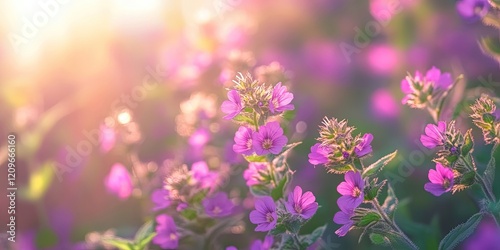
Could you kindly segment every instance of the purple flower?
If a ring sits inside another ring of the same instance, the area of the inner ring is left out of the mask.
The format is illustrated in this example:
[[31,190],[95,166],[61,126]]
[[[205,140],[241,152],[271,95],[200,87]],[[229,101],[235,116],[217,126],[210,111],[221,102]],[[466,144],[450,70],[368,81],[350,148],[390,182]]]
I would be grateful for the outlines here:
[[210,171],[205,161],[194,162],[191,169],[191,173],[194,179],[199,183],[201,188],[212,188],[218,185],[218,173],[215,171]]
[[332,151],[330,148],[323,146],[319,143],[317,143],[311,147],[311,153],[308,154],[309,159],[309,163],[313,164],[314,165],[324,164],[328,163],[328,156]]
[[169,198],[169,191],[165,189],[161,188],[163,189],[158,189],[154,191],[151,195],[151,199],[155,206],[153,207],[153,211],[157,211],[168,207],[171,203],[171,201]]
[[294,105],[289,103],[293,100],[293,94],[287,91],[287,87],[286,86],[282,86],[281,82],[280,82],[275,85],[271,99],[269,102],[269,108],[271,112],[273,114],[282,112],[288,110],[292,110],[294,109]]
[[446,140],[445,134],[446,132],[446,123],[442,121],[439,121],[437,126],[433,124],[428,124],[425,128],[425,135],[421,135],[420,140],[422,144],[426,147],[430,149],[437,147],[435,146],[440,146],[445,144]]
[[249,216],[251,223],[259,225],[255,229],[255,231],[263,231],[261,232],[269,231],[275,227],[277,222],[276,206],[273,200],[270,196],[265,196],[255,201],[255,210],[251,211]]
[[362,141],[355,147],[355,152],[358,157],[362,157],[372,152],[372,146],[370,145],[373,139],[373,135],[369,133],[367,133],[362,137]]
[[188,204],[183,202],[181,204],[180,202],[176,208],[176,211],[180,212],[186,209],[187,207],[188,209]]
[[226,114],[227,115],[222,118],[230,120],[239,114],[243,108],[241,98],[237,90],[230,90],[227,95],[227,96],[229,100],[224,101],[221,106],[222,112]]
[[249,165],[248,169],[245,170],[243,174],[244,179],[246,180],[246,184],[247,186],[251,186],[259,184],[262,182],[262,178],[261,173],[266,173],[268,169],[268,165],[266,163],[256,162],[250,162]]
[[253,133],[253,146],[257,155],[265,155],[270,153],[275,154],[279,154],[288,141],[287,137],[283,135],[283,130],[280,126],[278,122],[270,122],[265,125],[260,127],[258,132]]
[[432,83],[435,88],[443,90],[447,89],[452,86],[453,81],[450,73],[441,73],[441,70],[435,67],[433,67],[427,71],[425,77],[425,81]]
[[253,153],[254,152],[253,147],[253,142],[252,138],[253,134],[254,133],[252,129],[244,126],[240,126],[234,137],[235,144],[233,146],[233,151],[237,153],[241,153],[245,155],[249,155]]
[[274,237],[269,235],[264,238],[264,241],[258,240],[253,241],[253,242],[250,247],[250,250],[270,250],[274,242]]
[[345,181],[340,183],[337,188],[337,191],[342,195],[337,202],[340,208],[351,208],[353,209],[359,206],[363,202],[364,196],[364,180],[363,182],[360,172],[356,172],[350,171],[345,174]]
[[238,248],[234,246],[228,246],[228,248],[227,246],[225,250],[238,250]]
[[462,245],[464,250],[500,250],[500,230],[493,221],[483,220],[474,233],[471,237],[467,238],[466,242]]
[[121,199],[126,199],[132,194],[133,186],[131,177],[128,171],[122,164],[117,163],[112,166],[110,173],[105,177],[105,185],[108,191],[108,192],[112,193],[116,195]]
[[413,77],[409,76],[402,80],[401,85],[402,92],[406,95],[402,100],[402,104],[407,104],[414,108],[424,108],[430,98],[433,98],[437,96],[443,91],[449,89],[452,85],[453,81],[450,73],[442,73],[437,67],[433,67],[427,71],[424,77],[418,70]]
[[342,225],[339,229],[335,231],[335,235],[336,234],[341,237],[346,235],[351,228],[354,224],[354,221],[350,219],[352,218],[350,217],[354,216],[354,209],[352,208],[348,208],[340,207],[341,211],[337,212],[334,216],[333,221],[337,224]]
[[293,192],[289,193],[288,200],[285,204],[287,211],[294,215],[298,215],[305,219],[311,218],[316,212],[318,208],[318,204],[315,200],[315,197],[312,192],[309,191],[302,194],[302,189],[300,186],[296,186]]
[[191,146],[196,147],[202,147],[208,143],[211,138],[209,131],[205,129],[202,128],[197,130],[190,136],[188,141]]
[[467,20],[472,21],[476,21],[480,19],[485,16],[488,12],[490,8],[490,3],[489,5],[488,0],[464,0],[457,2],[457,3],[456,7],[459,14]]
[[219,192],[215,194],[212,197],[206,198],[202,201],[202,204],[204,208],[206,214],[211,217],[224,217],[229,215],[233,212],[234,204],[228,198],[227,194],[223,192]]
[[453,171],[449,168],[445,167],[438,163],[436,163],[436,170],[430,168],[428,175],[430,182],[425,184],[424,189],[429,192],[436,196],[439,196],[446,192],[448,192],[452,189],[454,182],[454,176]]
[[158,245],[164,249],[177,249],[178,247],[179,236],[176,229],[176,225],[172,217],[164,214],[163,214],[156,217],[157,224],[156,229],[157,234],[152,240],[153,243]]

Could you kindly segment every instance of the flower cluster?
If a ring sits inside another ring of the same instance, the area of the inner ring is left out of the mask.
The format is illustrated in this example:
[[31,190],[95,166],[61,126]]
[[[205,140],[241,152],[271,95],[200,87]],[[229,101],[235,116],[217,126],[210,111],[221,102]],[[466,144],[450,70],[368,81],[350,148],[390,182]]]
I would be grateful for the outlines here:
[[353,136],[352,133],[355,129],[354,127],[348,126],[346,120],[339,121],[335,118],[329,119],[325,117],[319,131],[320,135],[318,139],[319,143],[317,143],[311,147],[311,152],[309,155],[309,162],[314,165],[322,164],[329,169],[329,171],[336,173],[344,173],[354,168],[357,161],[362,158],[370,154],[372,151],[371,143],[373,139],[373,135],[368,133],[362,136],[360,135]]
[[417,70],[414,76],[408,75],[401,83],[401,88],[405,96],[402,101],[402,103],[414,108],[422,109],[427,107],[435,109],[439,101],[446,95],[448,90],[452,87],[453,82],[450,73],[442,73],[437,67],[433,67],[427,71],[425,75],[423,75]]
[[496,143],[500,143],[500,122],[498,119],[498,114],[496,114],[496,106],[492,99],[485,95],[484,95],[477,99],[476,101],[471,107],[472,112],[470,116],[477,127],[480,128],[483,134],[484,140],[487,144]]
[[358,172],[349,171],[345,175],[345,181],[340,183],[337,187],[337,191],[342,195],[337,201],[340,211],[335,214],[333,221],[338,224],[343,225],[335,233],[340,236],[345,236],[350,229],[351,229],[355,222],[351,217],[355,216],[354,215],[354,210],[363,202],[364,198],[364,181],[363,181],[360,173]]

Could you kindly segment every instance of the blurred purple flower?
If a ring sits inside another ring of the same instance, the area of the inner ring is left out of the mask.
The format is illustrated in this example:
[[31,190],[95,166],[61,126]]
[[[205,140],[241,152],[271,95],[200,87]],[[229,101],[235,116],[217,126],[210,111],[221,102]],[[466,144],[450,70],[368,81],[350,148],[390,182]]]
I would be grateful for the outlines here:
[[371,97],[371,105],[372,109],[376,116],[383,118],[394,118],[398,116],[399,112],[399,104],[394,97],[388,90],[384,89],[381,89],[374,91]]
[[339,229],[335,231],[335,235],[336,234],[341,237],[345,236],[354,224],[354,221],[350,218],[355,215],[354,214],[354,210],[355,209],[351,208],[340,207],[341,211],[338,211],[334,216],[333,221],[337,224],[342,225]]
[[271,99],[269,102],[269,107],[270,111],[274,114],[282,112],[288,110],[292,110],[294,109],[294,105],[289,103],[293,100],[293,94],[287,91],[287,87],[286,86],[282,86],[282,82],[278,82],[274,87]]
[[157,224],[156,229],[157,234],[152,240],[153,243],[158,245],[164,249],[177,249],[179,241],[179,236],[176,229],[176,225],[172,217],[168,215],[162,214],[158,216],[157,215],[156,220]]
[[439,196],[446,192],[448,192],[452,189],[454,182],[454,176],[453,171],[449,168],[443,166],[439,163],[436,163],[436,170],[430,168],[428,175],[430,182],[425,184],[424,189],[429,192],[436,196]]
[[371,153],[372,152],[372,148],[371,143],[373,139],[373,135],[369,133],[363,135],[362,140],[355,148],[355,152],[358,157],[362,157]]
[[227,246],[225,250],[238,250],[238,248],[234,246],[228,246],[228,248]]
[[210,139],[210,134],[208,130],[201,128],[197,130],[189,137],[189,144],[194,147],[202,147],[207,144],[207,143]]
[[341,209],[354,208],[358,207],[363,201],[364,197],[364,182],[359,172],[348,171],[345,175],[345,181],[340,183],[337,187],[337,191],[342,195],[337,201],[337,203]]
[[296,186],[293,192],[289,193],[288,200],[285,204],[287,211],[294,215],[298,215],[305,219],[311,218],[316,212],[318,208],[318,204],[315,200],[315,197],[312,192],[308,191],[303,194],[301,186]]
[[267,235],[266,237],[265,235],[264,241],[258,240],[253,241],[253,242],[250,247],[250,250],[270,250],[274,242],[274,240],[273,236],[269,235]]
[[128,171],[122,164],[117,163],[112,166],[110,173],[105,177],[105,185],[108,191],[109,192],[116,195],[121,199],[127,199],[132,193],[133,188],[132,181],[131,177]]
[[402,92],[407,95],[402,99],[402,104],[407,104],[412,107],[417,108],[424,108],[429,98],[432,98],[440,92],[437,91],[443,91],[448,89],[452,86],[453,82],[452,78],[450,73],[442,73],[441,70],[435,67],[433,67],[427,71],[425,77],[417,70],[413,77],[409,75],[401,81],[401,88]]
[[213,188],[218,185],[218,179],[219,175],[218,172],[214,171],[210,171],[208,166],[206,162],[204,161],[199,161],[192,164],[191,171],[190,171],[194,179],[199,183],[201,188]]
[[108,152],[114,147],[116,140],[116,135],[114,129],[105,125],[101,125],[100,128],[99,140],[100,142],[100,148],[102,152]]
[[440,146],[445,144],[446,140],[445,133],[446,135],[446,123],[443,121],[439,121],[437,126],[433,124],[428,124],[425,128],[425,135],[421,135],[420,140],[422,144],[426,147],[430,149],[437,147],[435,146]]
[[241,153],[245,155],[249,155],[253,153],[254,152],[253,147],[253,143],[252,138],[254,133],[252,129],[245,126],[240,126],[234,137],[235,144],[233,146],[233,151],[237,153]]
[[483,221],[478,227],[472,236],[467,239],[464,244],[463,247],[464,250],[500,250],[500,228],[497,227],[494,222]]
[[389,74],[395,71],[399,64],[399,55],[396,49],[386,44],[381,44],[379,45],[375,45],[370,47],[369,53],[367,56],[367,60],[371,69],[376,73],[383,74]]
[[151,193],[151,199],[154,205],[153,210],[153,211],[157,211],[168,207],[171,203],[171,201],[169,198],[169,191],[165,189],[161,188],[162,189],[157,189]]
[[176,211],[180,212],[187,208],[188,206],[188,204],[186,203],[179,203],[177,207],[176,206]]
[[250,162],[249,165],[248,169],[245,170],[243,174],[244,179],[246,180],[246,184],[247,186],[251,186],[256,185],[261,183],[262,179],[261,173],[266,173],[268,169],[268,165],[266,163],[256,162]]
[[269,231],[275,227],[277,222],[276,206],[273,199],[269,196],[265,196],[260,198],[255,201],[255,210],[251,211],[249,216],[251,223],[259,225],[255,229],[255,231]]
[[228,198],[227,194],[223,192],[219,192],[210,197],[205,198],[202,202],[202,204],[204,208],[206,214],[211,217],[224,217],[229,215],[233,212],[234,204]]
[[427,81],[433,83],[434,87],[442,90],[447,89],[452,85],[453,81],[450,73],[441,73],[441,70],[433,66],[433,67],[426,72],[425,79]]
[[239,114],[243,108],[241,99],[239,94],[238,91],[234,90],[230,90],[227,94],[227,96],[229,100],[224,101],[221,106],[222,112],[226,114],[227,115],[222,118],[230,120]]
[[490,8],[490,4],[489,4],[488,0],[462,0],[457,2],[456,7],[458,12],[461,16],[467,20],[471,21],[475,21],[479,20],[485,16],[488,12]]
[[265,155],[270,153],[275,154],[279,154],[288,141],[287,137],[283,135],[283,130],[278,122],[274,121],[275,122],[270,122],[265,125],[260,127],[258,132],[253,133],[253,146],[257,155]]
[[311,153],[308,154],[309,159],[309,163],[313,164],[314,165],[324,164],[328,163],[328,154],[332,152],[330,148],[323,146],[319,143],[315,143],[311,148]]

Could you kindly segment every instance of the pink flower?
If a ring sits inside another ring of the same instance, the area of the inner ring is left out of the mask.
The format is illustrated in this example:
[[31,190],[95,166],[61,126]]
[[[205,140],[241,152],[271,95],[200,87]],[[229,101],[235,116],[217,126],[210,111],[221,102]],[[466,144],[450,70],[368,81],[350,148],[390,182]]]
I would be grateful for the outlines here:
[[362,137],[362,141],[356,146],[354,151],[358,157],[362,157],[371,153],[372,151],[372,146],[370,145],[373,139],[373,135],[369,133],[367,133]]
[[261,232],[269,231],[275,228],[277,221],[276,205],[273,200],[270,196],[265,196],[255,201],[255,210],[251,211],[249,217],[251,222],[258,225],[254,231],[263,231]]
[[250,250],[270,250],[274,242],[274,240],[273,236],[269,235],[264,238],[264,241],[258,240],[253,241],[253,242],[250,247]]
[[230,120],[239,114],[243,108],[241,98],[237,90],[230,90],[227,95],[227,96],[229,100],[224,101],[221,106],[222,112],[226,114],[227,115],[222,118]]
[[179,235],[176,229],[176,225],[172,217],[168,215],[162,214],[158,216],[157,215],[156,220],[157,224],[156,229],[157,234],[152,240],[153,243],[160,246],[163,249],[177,249],[179,241]]
[[105,177],[105,185],[108,191],[108,192],[112,193],[116,195],[121,199],[126,199],[132,194],[133,186],[131,177],[128,171],[122,164],[117,163],[112,166],[110,173]]
[[337,212],[334,216],[333,221],[337,224],[343,225],[339,228],[339,229],[334,232],[339,236],[345,236],[354,224],[354,221],[350,219],[352,218],[350,217],[354,216],[354,209],[352,208],[348,208],[340,207],[341,211]]
[[287,91],[287,87],[283,86],[282,86],[281,82],[280,82],[275,85],[271,99],[269,102],[269,108],[271,112],[273,114],[282,112],[288,110],[292,110],[294,109],[294,105],[289,103],[293,100],[294,97],[293,94]]
[[287,137],[283,135],[283,130],[280,126],[278,122],[270,122],[265,125],[260,127],[258,132],[253,133],[253,146],[257,155],[265,155],[270,153],[275,154],[279,154],[288,141]]
[[199,184],[201,188],[212,188],[218,185],[218,176],[219,178],[218,172],[214,171],[210,171],[208,166],[205,161],[194,162],[191,168],[191,173],[193,177]]
[[318,208],[318,204],[315,200],[315,197],[312,192],[309,191],[303,194],[302,193],[302,189],[300,186],[296,186],[293,192],[289,193],[288,200],[285,204],[287,211],[294,215],[298,215],[305,219],[311,218],[316,212]]
[[249,165],[248,169],[244,170],[243,176],[246,181],[246,185],[249,186],[257,185],[261,183],[262,179],[262,173],[266,173],[268,169],[268,165],[266,163],[254,162],[250,162]]
[[233,146],[233,151],[237,153],[241,153],[245,155],[249,155],[253,153],[254,152],[253,147],[253,142],[252,138],[254,133],[252,129],[244,126],[240,126],[234,137],[235,144]]
[[313,164],[314,165],[324,164],[328,163],[328,156],[332,151],[330,148],[323,146],[319,143],[317,143],[311,147],[311,153],[308,154],[309,159],[309,163]]
[[345,181],[340,183],[337,187],[337,191],[342,195],[337,202],[340,208],[346,210],[348,207],[353,209],[359,206],[363,202],[364,198],[364,180],[363,182],[360,172],[356,172],[350,171],[345,174]]
[[422,144],[426,147],[430,149],[437,147],[435,146],[440,146],[445,144],[446,140],[445,133],[446,135],[446,123],[442,121],[439,121],[437,126],[433,124],[428,124],[425,128],[425,135],[421,135],[420,140]]
[[445,167],[438,163],[436,163],[436,170],[430,168],[428,175],[430,182],[425,184],[424,189],[429,192],[436,196],[439,196],[446,192],[448,192],[452,189],[454,182],[454,176],[453,171],[449,168]]
[[163,189],[158,189],[154,191],[153,192],[151,195],[151,199],[155,206],[154,205],[153,211],[157,211],[168,207],[171,203],[171,201],[169,197],[169,191],[165,189],[161,188]]
[[228,198],[227,194],[223,192],[218,192],[212,196],[204,199],[202,202],[202,204],[204,208],[206,214],[211,217],[224,217],[229,215],[233,212],[234,204]]

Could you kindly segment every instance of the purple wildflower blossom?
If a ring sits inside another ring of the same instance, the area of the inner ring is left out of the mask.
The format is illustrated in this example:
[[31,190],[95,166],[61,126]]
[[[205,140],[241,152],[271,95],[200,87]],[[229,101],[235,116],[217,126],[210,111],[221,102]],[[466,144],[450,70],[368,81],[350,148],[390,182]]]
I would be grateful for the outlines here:
[[223,192],[218,192],[212,196],[204,199],[202,202],[202,204],[204,208],[206,214],[211,217],[224,217],[229,215],[233,212],[234,204],[228,198],[227,194]]
[[261,182],[262,177],[261,176],[261,172],[267,172],[268,166],[266,163],[256,162],[250,162],[249,165],[248,169],[244,170],[243,176],[246,181],[246,185],[249,186],[260,184]]
[[452,189],[454,182],[454,176],[453,171],[449,168],[445,167],[438,163],[436,163],[436,170],[430,168],[428,175],[430,182],[425,184],[424,189],[429,192],[436,196],[439,196],[446,192],[448,192]]
[[345,175],[345,181],[340,183],[337,187],[337,191],[342,195],[337,202],[340,208],[351,208],[353,209],[359,206],[363,202],[364,196],[364,182],[359,172],[348,171]]
[[431,82],[434,86],[436,89],[440,89],[443,90],[447,89],[452,86],[453,81],[450,73],[442,73],[441,70],[433,66],[432,68],[427,71],[425,77],[425,81]]
[[[402,100],[402,104],[408,104],[411,106],[416,105],[414,106],[418,108],[422,106],[421,101],[418,93],[423,89],[428,91],[431,86],[433,90],[445,90],[449,89],[452,85],[453,81],[449,72],[442,73],[441,70],[435,67],[433,67],[427,71],[424,77],[418,70],[413,77],[408,76],[401,81],[401,89],[405,96]],[[415,89],[414,84],[418,85],[420,89]]]
[[133,186],[131,177],[128,171],[122,164],[117,163],[112,166],[110,173],[106,176],[105,181],[105,185],[108,191],[108,192],[112,193],[116,195],[121,199],[126,199],[132,194]]
[[221,108],[222,112],[226,114],[227,115],[222,118],[230,120],[239,114],[243,108],[241,98],[237,90],[230,90],[227,95],[227,96],[229,100],[224,101],[222,104]]
[[163,189],[158,189],[154,191],[153,192],[151,195],[151,199],[155,206],[153,207],[153,211],[157,211],[168,207],[171,203],[171,201],[169,198],[169,191],[165,189],[161,188]]
[[258,224],[254,231],[262,231],[262,232],[271,230],[276,227],[277,219],[276,206],[273,200],[270,196],[265,196],[255,201],[255,210],[251,211],[249,216],[250,220],[253,224]]
[[234,246],[228,246],[228,248],[227,246],[225,250],[238,250],[238,248]]
[[340,207],[341,211],[337,212],[334,216],[333,221],[337,224],[342,225],[339,229],[335,231],[335,235],[336,234],[341,237],[346,235],[351,228],[354,224],[354,221],[350,219],[352,218],[350,217],[354,216],[354,209],[352,208],[345,208],[341,206]]
[[200,161],[198,162],[193,163],[191,170],[192,175],[195,180],[199,183],[201,188],[212,188],[218,185],[218,173],[215,171],[210,171],[205,161]]
[[433,124],[428,124],[425,128],[425,135],[421,135],[420,140],[422,144],[426,147],[430,149],[437,147],[435,146],[440,146],[445,144],[446,140],[445,134],[446,132],[446,123],[442,121],[439,121],[437,126]]
[[287,91],[287,87],[286,86],[282,86],[281,82],[279,82],[274,87],[271,99],[269,102],[269,108],[271,112],[273,114],[282,112],[288,110],[292,110],[294,109],[294,105],[289,103],[293,100],[294,97],[293,94]]
[[244,126],[241,126],[235,134],[234,139],[235,144],[233,146],[233,151],[237,153],[241,153],[245,155],[249,155],[253,153],[254,152],[253,147],[253,142],[252,138],[253,134],[254,133],[252,129]]
[[264,238],[264,241],[258,240],[253,241],[253,242],[250,247],[250,250],[270,250],[274,242],[274,237],[269,235]]
[[316,212],[318,208],[318,204],[315,200],[315,197],[312,192],[308,191],[303,194],[301,186],[296,186],[293,192],[289,193],[288,200],[285,204],[287,211],[294,215],[298,215],[305,219],[311,218]]
[[485,16],[488,12],[490,8],[490,3],[489,5],[488,0],[462,0],[458,2],[457,3],[456,7],[459,14],[467,20],[470,21],[476,21],[480,19]]
[[362,138],[362,142],[361,142],[356,146],[354,151],[358,157],[362,157],[371,153],[372,152],[372,148],[371,143],[373,139],[373,135],[369,133],[366,133]]
[[163,214],[156,217],[157,224],[156,229],[157,234],[152,240],[153,243],[158,245],[164,249],[177,249],[178,245],[179,237],[176,229],[176,225],[172,217],[164,214]]
[[188,209],[188,204],[183,202],[181,204],[180,202],[176,208],[176,211],[180,212],[186,209],[187,207]]
[[288,141],[287,137],[283,135],[283,130],[280,126],[278,122],[270,122],[265,125],[260,127],[258,132],[253,133],[253,146],[257,155],[265,155],[270,153],[275,154],[279,154]]
[[309,159],[309,163],[310,163],[314,165],[324,164],[328,163],[328,154],[332,151],[330,148],[323,146],[319,143],[317,143],[311,147],[311,153],[308,154]]
[[463,245],[463,250],[500,250],[500,230],[493,221],[483,220],[474,233],[471,237],[469,237]]

